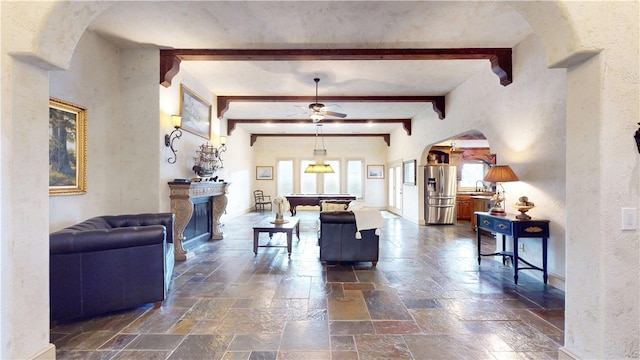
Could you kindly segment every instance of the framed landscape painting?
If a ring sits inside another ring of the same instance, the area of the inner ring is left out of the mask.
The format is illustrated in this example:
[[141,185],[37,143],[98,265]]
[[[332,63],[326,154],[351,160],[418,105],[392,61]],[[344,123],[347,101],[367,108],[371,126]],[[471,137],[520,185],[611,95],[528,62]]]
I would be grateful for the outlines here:
[[211,132],[211,104],[199,96],[191,90],[182,84],[181,85],[181,92],[180,111],[182,119],[182,129],[209,140]]
[[372,179],[384,179],[384,165],[368,165],[367,168],[367,178]]
[[82,194],[86,193],[86,133],[87,113],[85,108],[54,98],[50,98],[49,117],[49,195],[63,195]]

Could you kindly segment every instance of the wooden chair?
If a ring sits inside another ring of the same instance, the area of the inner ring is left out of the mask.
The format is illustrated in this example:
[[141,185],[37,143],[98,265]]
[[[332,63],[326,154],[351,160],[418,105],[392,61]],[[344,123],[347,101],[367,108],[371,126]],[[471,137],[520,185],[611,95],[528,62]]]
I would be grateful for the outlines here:
[[254,191],[254,195],[255,207],[256,211],[261,210],[259,211],[264,211],[267,204],[270,208],[271,211],[272,209],[272,204],[270,195],[264,195],[262,190],[256,190]]

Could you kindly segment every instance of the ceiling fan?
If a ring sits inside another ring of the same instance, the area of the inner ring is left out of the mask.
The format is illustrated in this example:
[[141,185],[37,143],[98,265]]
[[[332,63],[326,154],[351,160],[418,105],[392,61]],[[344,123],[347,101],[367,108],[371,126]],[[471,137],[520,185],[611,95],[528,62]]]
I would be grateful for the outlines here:
[[328,110],[324,104],[318,102],[318,84],[320,80],[319,78],[314,78],[316,85],[316,98],[315,102],[308,105],[310,111],[309,118],[313,120],[314,124],[320,121],[326,116],[329,116],[341,118],[344,118],[348,115]]

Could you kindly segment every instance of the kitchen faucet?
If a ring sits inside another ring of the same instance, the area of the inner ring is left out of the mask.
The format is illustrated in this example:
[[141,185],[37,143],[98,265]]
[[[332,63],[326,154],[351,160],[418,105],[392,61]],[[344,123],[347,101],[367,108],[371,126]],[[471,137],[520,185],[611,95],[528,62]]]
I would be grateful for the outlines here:
[[[486,186],[482,180],[477,180],[476,183],[476,192],[486,191]],[[478,183],[479,183],[483,186],[479,187],[478,187]]]

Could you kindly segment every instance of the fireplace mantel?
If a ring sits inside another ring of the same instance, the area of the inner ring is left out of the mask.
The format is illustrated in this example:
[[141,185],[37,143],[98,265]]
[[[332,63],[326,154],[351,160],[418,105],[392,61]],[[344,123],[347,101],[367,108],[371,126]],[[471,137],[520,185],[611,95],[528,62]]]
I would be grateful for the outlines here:
[[207,197],[212,199],[212,204],[210,214],[210,220],[211,228],[208,230],[211,235],[210,240],[218,240],[223,238],[223,234],[220,230],[220,218],[226,209],[227,201],[226,194],[231,183],[221,182],[175,182],[168,182],[170,188],[171,210],[175,215],[174,234],[174,252],[175,260],[183,261],[193,256],[193,252],[190,252],[184,248],[184,241],[186,240],[183,233],[193,214],[194,210],[194,200],[200,198]]

